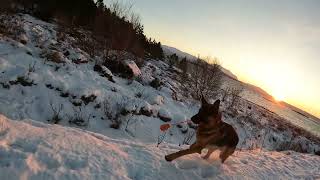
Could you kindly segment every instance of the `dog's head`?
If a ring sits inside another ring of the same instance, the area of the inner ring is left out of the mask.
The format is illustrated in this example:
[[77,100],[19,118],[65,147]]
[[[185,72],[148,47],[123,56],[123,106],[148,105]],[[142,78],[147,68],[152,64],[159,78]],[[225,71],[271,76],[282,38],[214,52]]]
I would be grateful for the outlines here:
[[201,108],[200,108],[198,113],[191,118],[191,121],[196,124],[204,123],[208,123],[210,121],[216,121],[216,123],[219,121],[221,121],[221,115],[219,112],[220,100],[217,100],[213,103],[215,104],[210,104],[206,101],[204,97],[202,97],[201,102]]

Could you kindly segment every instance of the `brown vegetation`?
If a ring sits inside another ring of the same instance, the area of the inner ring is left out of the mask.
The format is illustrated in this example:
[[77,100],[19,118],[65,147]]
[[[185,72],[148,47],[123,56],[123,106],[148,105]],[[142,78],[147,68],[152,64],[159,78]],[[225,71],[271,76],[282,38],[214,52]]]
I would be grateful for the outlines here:
[[222,81],[222,71],[217,59],[212,59],[208,57],[204,60],[198,58],[196,62],[189,62],[186,60],[182,60],[180,64],[182,68],[182,72],[180,76],[180,82],[185,92],[189,93],[192,97],[196,99],[200,99],[203,94],[208,98],[215,98],[217,95],[221,85]]
[[60,29],[71,29],[72,34],[77,28],[82,28],[91,32],[94,40],[100,45],[90,42],[88,43],[87,39],[79,38],[87,47],[86,51],[93,56],[97,52],[95,49],[96,47],[108,50],[112,49],[121,51],[124,50],[132,53],[139,57],[143,57],[146,55],[153,58],[163,58],[163,52],[160,43],[147,38],[144,34],[144,29],[142,24],[141,24],[139,15],[138,15],[131,11],[133,5],[125,5],[117,1],[113,1],[110,5],[105,5],[102,0],[95,1],[91,0],[70,0],[66,1],[62,0],[49,0],[45,1],[33,0],[13,0],[9,2],[8,0],[2,0],[0,4],[0,11],[28,13],[47,21],[55,21],[64,27]]

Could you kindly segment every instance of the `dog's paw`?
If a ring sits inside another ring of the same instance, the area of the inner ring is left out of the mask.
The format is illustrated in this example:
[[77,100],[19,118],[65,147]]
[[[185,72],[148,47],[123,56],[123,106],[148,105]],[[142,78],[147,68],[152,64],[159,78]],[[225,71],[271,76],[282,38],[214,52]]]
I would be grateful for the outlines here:
[[205,160],[209,159],[209,156],[202,156],[201,158]]
[[166,156],[165,155],[165,159],[167,162],[171,162],[172,160],[170,157]]

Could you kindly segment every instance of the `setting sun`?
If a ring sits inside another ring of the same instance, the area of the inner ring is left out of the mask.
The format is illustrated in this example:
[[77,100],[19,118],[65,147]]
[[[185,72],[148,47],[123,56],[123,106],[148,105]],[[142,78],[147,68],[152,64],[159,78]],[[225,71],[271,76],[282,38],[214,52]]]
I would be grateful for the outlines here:
[[280,101],[285,101],[285,97],[286,98],[284,94],[285,93],[280,92],[276,92],[272,94],[275,99],[275,100]]

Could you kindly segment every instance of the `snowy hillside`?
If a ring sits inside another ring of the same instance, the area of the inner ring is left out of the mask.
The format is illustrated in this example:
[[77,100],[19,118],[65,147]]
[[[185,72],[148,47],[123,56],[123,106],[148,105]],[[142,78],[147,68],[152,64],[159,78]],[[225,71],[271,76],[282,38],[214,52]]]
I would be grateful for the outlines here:
[[[180,58],[185,58],[185,57],[190,61],[194,61],[198,58],[188,53],[182,51],[176,48],[165,45],[162,45],[164,53],[166,54],[164,55],[170,55],[175,54]],[[222,72],[226,75],[230,77],[230,78],[237,79],[237,76],[235,75],[230,71],[229,70],[222,67],[221,68]]]
[[15,121],[10,120],[0,115],[0,179],[4,180],[9,179],[117,179],[144,179],[148,180],[159,179],[174,179],[178,180],[191,179],[240,179],[244,178],[257,179],[316,179],[320,177],[320,157],[315,155],[301,154],[293,152],[267,152],[258,150],[252,151],[238,151],[223,165],[217,162],[217,157],[213,157],[209,160],[202,160],[199,155],[191,155],[184,157],[177,161],[172,163],[166,162],[163,157],[166,153],[178,150],[180,147],[172,145],[166,145],[159,148],[154,144],[138,142],[127,140],[119,140],[77,129],[64,127],[56,125],[48,125],[31,120]]
[[[59,29],[57,25],[41,21],[30,16],[21,15],[0,15],[0,23],[5,33],[0,34],[0,114],[4,114],[0,119],[0,179],[8,179],[15,174],[22,179],[105,179],[110,176],[114,179],[200,179],[204,177],[217,178],[262,178],[266,179],[320,177],[319,165],[320,157],[312,154],[320,155],[320,139],[315,135],[319,126],[311,124],[302,128],[292,122],[301,121],[297,115],[292,121],[290,114],[281,114],[284,110],[275,106],[256,93],[244,92],[237,108],[229,109],[222,102],[223,120],[233,125],[241,138],[235,154],[222,165],[213,157],[208,161],[204,161],[197,155],[185,157],[173,163],[165,162],[163,156],[167,153],[183,148],[194,141],[195,124],[185,123],[174,126],[169,130],[160,146],[156,147],[163,134],[158,127],[165,122],[174,123],[187,120],[198,111],[199,102],[183,96],[177,77],[180,72],[161,61],[150,59],[140,60],[125,52],[110,51],[111,56],[120,56],[125,67],[133,72],[124,74],[114,71],[111,64],[104,63],[102,55],[92,57],[79,42],[79,39],[91,40],[88,32],[80,29],[72,33]],[[228,77],[224,86],[239,86],[239,81]],[[301,154],[296,152],[310,153]]]
[[162,45],[163,50],[166,56],[167,55],[175,54],[179,57],[182,58],[186,57],[187,59],[191,61],[194,61],[198,58],[188,53],[182,51],[176,48],[170,46],[164,45]]

